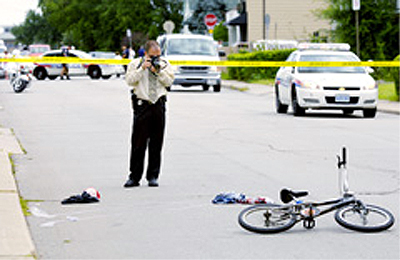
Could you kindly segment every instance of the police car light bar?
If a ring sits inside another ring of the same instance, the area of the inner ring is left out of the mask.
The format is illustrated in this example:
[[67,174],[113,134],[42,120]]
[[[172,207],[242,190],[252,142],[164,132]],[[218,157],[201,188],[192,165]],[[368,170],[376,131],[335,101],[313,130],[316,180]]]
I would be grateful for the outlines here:
[[301,43],[298,45],[298,49],[301,50],[324,50],[343,51],[349,51],[351,47],[350,46],[349,44],[345,43]]

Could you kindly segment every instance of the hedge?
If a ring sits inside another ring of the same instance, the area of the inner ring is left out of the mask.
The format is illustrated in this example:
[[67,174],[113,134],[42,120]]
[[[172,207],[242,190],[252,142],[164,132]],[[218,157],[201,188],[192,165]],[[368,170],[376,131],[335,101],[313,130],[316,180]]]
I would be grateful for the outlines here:
[[[393,67],[390,72],[394,81],[395,85],[395,88],[397,95],[398,100],[400,100],[399,93],[399,87],[400,89],[399,83],[400,71],[399,67]],[[395,61],[399,61],[400,63],[400,55],[398,55],[394,60]]]
[[[279,68],[277,67],[229,67],[228,72],[229,78],[242,81],[246,81],[250,79],[257,79],[274,78]],[[257,51],[249,53],[245,53],[231,54],[228,56],[228,60],[235,61],[285,61],[287,58],[295,49],[288,49],[284,50],[277,50]]]

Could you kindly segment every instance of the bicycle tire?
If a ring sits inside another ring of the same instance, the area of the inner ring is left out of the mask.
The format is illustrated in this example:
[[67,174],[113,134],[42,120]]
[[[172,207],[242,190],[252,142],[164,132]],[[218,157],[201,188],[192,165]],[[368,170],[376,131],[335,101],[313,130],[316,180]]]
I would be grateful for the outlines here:
[[[266,234],[270,234],[282,232],[287,230],[293,227],[296,223],[296,217],[291,213],[287,207],[283,208],[280,205],[271,204],[267,205],[257,205],[249,207],[241,211],[238,217],[238,219],[240,226],[247,230],[252,232]],[[265,213],[269,212],[268,221]]]
[[387,210],[383,208],[377,206],[371,205],[365,205],[368,212],[365,219],[363,219],[361,214],[357,208],[356,204],[352,204],[339,209],[335,212],[335,219],[338,224],[348,229],[361,232],[379,232],[390,228],[394,223],[394,216]]

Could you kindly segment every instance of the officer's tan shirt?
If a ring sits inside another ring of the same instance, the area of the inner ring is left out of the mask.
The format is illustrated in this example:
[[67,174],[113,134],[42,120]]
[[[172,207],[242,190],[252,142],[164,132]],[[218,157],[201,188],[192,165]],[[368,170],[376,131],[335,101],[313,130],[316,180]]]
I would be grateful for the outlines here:
[[128,85],[133,87],[133,90],[136,95],[138,99],[146,100],[154,104],[159,98],[166,95],[167,93],[166,87],[171,86],[174,80],[174,76],[171,65],[167,60],[163,59],[162,68],[159,73],[156,73],[156,85],[152,87],[149,86],[149,73],[151,73],[149,69],[143,69],[141,65],[142,58],[137,58],[129,63],[125,79]]

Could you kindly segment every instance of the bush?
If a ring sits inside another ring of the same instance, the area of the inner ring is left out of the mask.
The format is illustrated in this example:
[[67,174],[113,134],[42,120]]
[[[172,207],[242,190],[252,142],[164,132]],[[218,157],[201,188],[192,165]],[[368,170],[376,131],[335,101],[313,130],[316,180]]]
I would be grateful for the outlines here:
[[[399,86],[400,68],[398,67],[392,67],[390,71],[391,74],[394,82],[395,84],[395,88],[397,96],[397,99],[400,100],[399,93]],[[400,55],[398,55],[394,60],[395,61],[399,61],[400,63]]]
[[[242,81],[246,81],[250,79],[257,79],[274,78],[279,68],[280,67],[229,67],[228,72],[229,78]],[[257,51],[249,53],[244,53],[232,54],[228,56],[228,60],[233,61],[285,61],[287,58],[295,49],[289,49],[285,50],[277,50]]]

